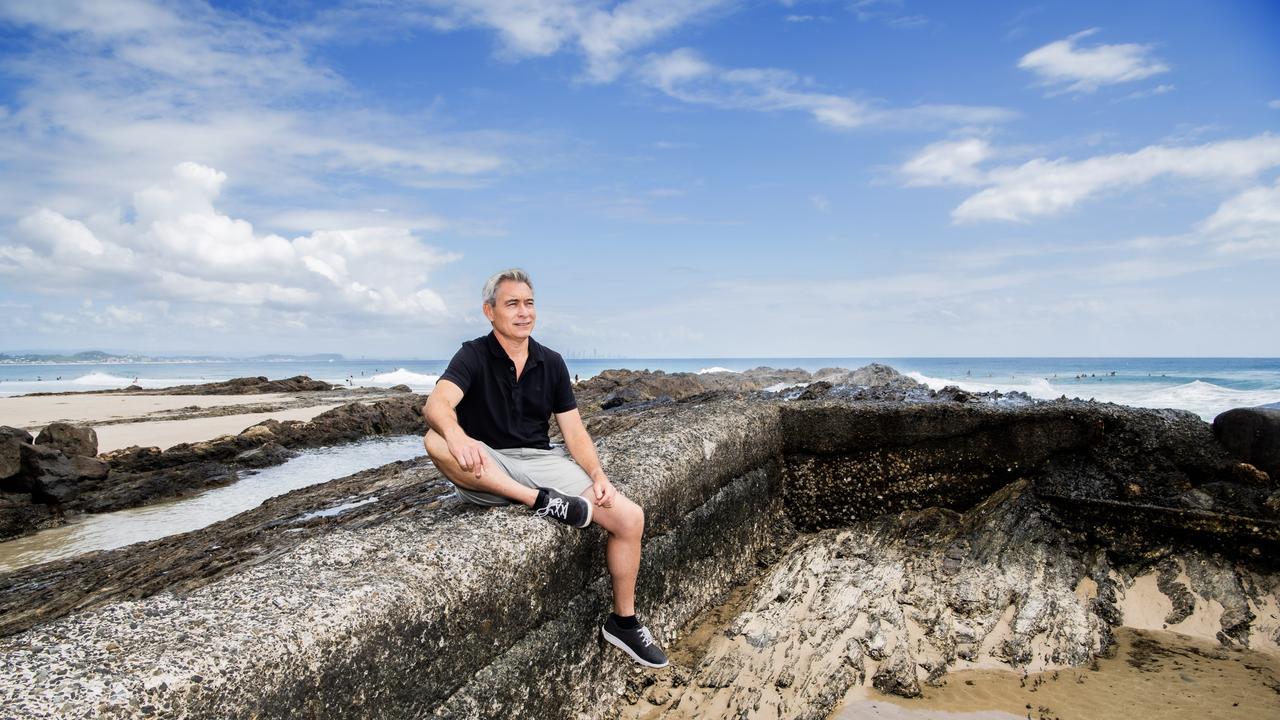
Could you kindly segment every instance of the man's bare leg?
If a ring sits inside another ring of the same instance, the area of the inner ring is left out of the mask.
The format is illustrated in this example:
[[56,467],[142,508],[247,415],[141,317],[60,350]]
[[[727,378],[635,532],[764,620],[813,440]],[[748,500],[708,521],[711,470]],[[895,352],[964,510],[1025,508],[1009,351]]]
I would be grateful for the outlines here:
[[606,550],[607,565],[612,579],[614,599],[614,613],[620,616],[630,616],[635,614],[635,591],[641,555],[641,543],[644,526],[644,515],[642,507],[619,494],[609,508],[595,506],[592,519],[609,533]]
[[[609,533],[606,550],[606,560],[613,584],[615,614],[622,616],[634,615],[635,590],[640,561],[644,519],[642,508],[620,494],[615,499],[611,508],[593,506],[592,519]],[[450,453],[443,437],[431,430],[425,435],[424,444],[433,462],[449,480],[467,489],[499,495],[532,507],[537,499],[538,491],[513,481],[495,462],[488,462],[479,478],[472,472],[462,469]],[[591,502],[590,489],[584,496]]]
[[469,490],[489,493],[510,499],[532,508],[537,499],[538,491],[517,482],[510,478],[494,460],[487,458],[480,476],[459,466],[456,460],[449,451],[447,443],[444,438],[433,430],[429,430],[424,438],[424,444],[428,454],[434,464],[450,481]]

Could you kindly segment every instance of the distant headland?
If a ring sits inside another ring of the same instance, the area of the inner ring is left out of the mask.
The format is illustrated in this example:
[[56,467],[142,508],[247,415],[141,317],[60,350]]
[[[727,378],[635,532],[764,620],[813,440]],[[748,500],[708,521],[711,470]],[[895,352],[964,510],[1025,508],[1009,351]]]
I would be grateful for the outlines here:
[[341,361],[346,359],[342,354],[326,353],[301,355],[281,354],[270,354],[247,357],[199,356],[155,356],[139,354],[115,354],[99,351],[85,351],[72,354],[18,353],[12,354],[0,353],[0,364],[117,364],[159,362],[242,362],[250,361],[273,362],[312,361]]

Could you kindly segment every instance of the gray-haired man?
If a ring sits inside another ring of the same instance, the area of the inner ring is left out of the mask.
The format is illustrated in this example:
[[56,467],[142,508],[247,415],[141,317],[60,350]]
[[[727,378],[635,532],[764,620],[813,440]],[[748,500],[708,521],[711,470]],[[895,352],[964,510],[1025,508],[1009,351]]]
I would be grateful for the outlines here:
[[[617,492],[605,473],[579,413],[566,366],[561,356],[531,338],[536,316],[531,280],[523,270],[511,269],[496,274],[484,284],[482,310],[494,329],[490,334],[465,343],[454,356],[427,401],[423,411],[430,428],[423,442],[434,464],[455,485],[460,496],[476,504],[495,506],[518,502],[531,508],[536,515],[584,529],[593,521],[609,533],[606,556],[614,593],[614,609],[602,627],[602,636],[645,667],[666,667],[668,660],[647,629],[635,617],[634,601],[644,525],[643,508]],[[548,438],[549,418],[554,413],[572,459],[560,448],[552,448]]]

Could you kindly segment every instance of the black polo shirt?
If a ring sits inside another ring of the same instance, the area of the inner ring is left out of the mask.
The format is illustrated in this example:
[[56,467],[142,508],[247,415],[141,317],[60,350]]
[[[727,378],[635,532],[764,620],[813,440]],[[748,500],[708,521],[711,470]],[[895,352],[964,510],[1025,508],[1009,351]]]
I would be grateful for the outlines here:
[[548,433],[550,414],[570,411],[577,407],[567,367],[561,356],[530,338],[528,359],[517,383],[514,363],[491,332],[485,336],[463,343],[440,378],[455,383],[465,393],[456,408],[459,424],[467,435],[496,449],[519,448],[550,449]]

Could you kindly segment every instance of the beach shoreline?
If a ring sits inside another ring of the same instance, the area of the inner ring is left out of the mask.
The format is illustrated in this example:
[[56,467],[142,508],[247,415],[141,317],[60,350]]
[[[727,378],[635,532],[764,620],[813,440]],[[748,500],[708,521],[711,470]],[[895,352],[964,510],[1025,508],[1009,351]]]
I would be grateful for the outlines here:
[[87,392],[0,397],[0,425],[20,428],[35,434],[50,423],[61,422],[92,427],[97,434],[100,454],[131,446],[169,448],[181,443],[201,442],[229,434],[233,435],[266,420],[307,421],[324,412],[354,401],[373,401],[399,394],[382,388],[361,388],[359,392],[348,390],[290,393],[191,395],[168,395],[133,393]]

